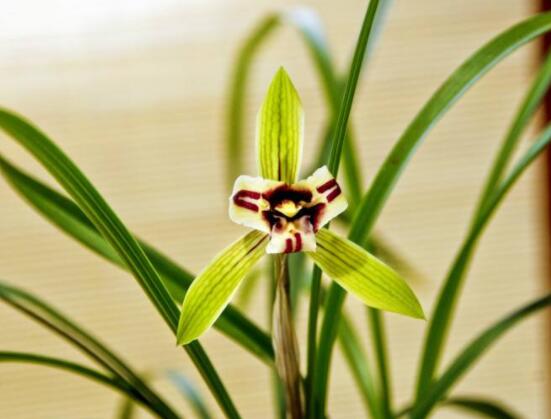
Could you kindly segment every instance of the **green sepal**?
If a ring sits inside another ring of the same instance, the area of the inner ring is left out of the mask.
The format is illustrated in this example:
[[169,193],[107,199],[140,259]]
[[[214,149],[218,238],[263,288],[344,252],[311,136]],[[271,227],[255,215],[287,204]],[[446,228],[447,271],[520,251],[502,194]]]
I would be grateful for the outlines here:
[[263,178],[281,181],[290,184],[296,182],[302,153],[304,118],[303,110],[299,96],[288,75],[284,69],[280,67],[272,81],[257,116],[257,130],[256,135],[259,172]]
[[341,237],[326,229],[322,229],[316,234],[317,244],[317,251],[309,254],[320,268],[332,279],[367,305],[379,309],[394,312],[421,319],[425,318],[422,308],[414,293],[400,275],[381,261],[356,244],[347,239]]
[[185,345],[196,339],[212,325],[220,315],[229,302],[245,276],[264,253],[269,238],[264,232],[252,231],[235,242],[221,252],[195,279],[185,295],[182,308],[177,334],[177,341],[179,345]]

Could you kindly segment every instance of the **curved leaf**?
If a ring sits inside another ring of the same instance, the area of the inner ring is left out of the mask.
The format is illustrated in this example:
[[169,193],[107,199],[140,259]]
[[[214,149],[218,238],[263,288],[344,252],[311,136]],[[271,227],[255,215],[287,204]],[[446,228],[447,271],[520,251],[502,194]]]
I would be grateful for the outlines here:
[[487,201],[480,215],[476,220],[461,247],[439,293],[434,310],[430,318],[429,325],[425,338],[422,361],[418,380],[417,395],[421,396],[429,386],[442,353],[444,343],[447,336],[448,327],[459,296],[459,292],[463,284],[469,263],[478,240],[495,211],[507,193],[527,167],[544,151],[551,141],[551,124],[549,124],[532,145],[519,160],[497,190]]
[[472,85],[501,60],[523,45],[537,37],[551,30],[551,13],[544,13],[529,18],[503,32],[481,48],[462,64],[444,83],[432,96],[408,126],[391,151],[373,181],[356,214],[351,231],[351,239],[360,243],[364,243],[397,180],[425,136],[440,118]]
[[477,218],[484,208],[484,204],[492,194],[503,177],[506,168],[518,144],[522,134],[539,106],[551,83],[551,54],[548,54],[546,59],[520,105],[505,136],[494,161],[481,195],[478,206],[473,219]]
[[146,384],[140,376],[133,371],[131,367],[104,344],[58,311],[38,298],[18,288],[6,285],[0,280],[0,299],[29,317],[51,330],[76,347],[95,362],[112,374],[121,382],[141,396],[151,409],[164,417],[177,419],[179,417],[162,398]]
[[[45,366],[67,371],[89,379],[116,390],[125,395],[131,398],[148,409],[150,408],[143,400],[123,383],[118,380],[82,365],[69,361],[57,358],[35,354],[18,352],[0,351],[0,362],[11,362],[28,363]],[[157,415],[159,413],[151,412]]]
[[463,396],[461,397],[455,397],[447,399],[441,404],[443,405],[458,408],[467,412],[478,414],[479,416],[496,419],[520,419],[521,417],[499,402],[478,397],[469,397]]
[[416,403],[411,412],[409,418],[416,419],[426,418],[428,414],[438,401],[442,399],[452,387],[475,363],[486,350],[506,332],[520,321],[542,309],[551,305],[551,293],[546,296],[538,299],[524,306],[503,318],[488,328],[462,350],[458,356],[452,361],[446,370]]
[[[476,52],[457,69],[432,96],[408,126],[383,163],[356,213],[349,237],[354,242],[365,244],[370,233],[385,203],[400,175],[427,133],[445,113],[470,87],[496,64],[522,45],[551,30],[551,12],[531,17],[508,29],[500,34]],[[325,312],[320,334],[320,347],[326,348],[323,359],[318,360],[319,368],[328,374],[331,349],[337,334],[339,317],[346,293],[341,287],[333,283],[328,290],[327,302],[333,309]]]
[[[86,215],[111,245],[116,250],[159,313],[173,332],[176,331],[179,313],[177,308],[160,279],[159,275],[134,238],[99,193],[73,162],[43,133],[22,118],[4,109],[0,109],[0,127],[39,161],[72,197]],[[234,418],[239,416],[222,382],[200,344],[196,342],[193,346],[186,347],[186,351],[206,381],[217,401],[228,416]]]
[[[32,206],[47,219],[66,233],[90,249],[123,269],[127,269],[126,265],[80,209],[74,202],[19,169],[0,156],[0,170],[10,185]],[[267,363],[273,362],[273,352],[270,337],[233,307],[229,305],[216,323],[215,327]],[[173,300],[179,305],[183,300],[185,292],[193,280],[193,275],[182,268],[173,261],[145,242],[138,241],[154,265]]]

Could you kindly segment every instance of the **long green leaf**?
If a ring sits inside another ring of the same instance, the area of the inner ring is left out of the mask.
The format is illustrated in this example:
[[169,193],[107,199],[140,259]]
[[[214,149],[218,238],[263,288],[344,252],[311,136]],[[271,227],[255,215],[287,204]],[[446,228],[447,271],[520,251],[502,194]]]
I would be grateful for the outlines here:
[[42,325],[46,327],[72,344],[98,364],[143,397],[144,401],[149,404],[151,409],[155,411],[162,417],[177,419],[179,417],[161,397],[154,391],[133,371],[131,367],[103,343],[54,308],[38,298],[16,287],[10,286],[0,281],[0,299]]
[[440,118],[472,85],[501,60],[523,45],[551,29],[551,13],[544,13],[527,19],[503,32],[486,44],[462,64],[444,83],[433,95],[408,126],[385,160],[367,193],[362,200],[360,208],[353,223],[351,238],[360,243],[364,243],[397,180],[425,136]]
[[[0,128],[13,138],[39,161],[71,196],[120,256],[157,310],[172,331],[176,332],[179,312],[150,261],[134,238],[99,193],[73,162],[44,134],[22,118],[4,109],[0,109]],[[201,373],[219,404],[228,416],[234,418],[239,416],[223,384],[203,349],[197,341],[193,345],[186,346],[186,351]]]
[[481,195],[478,206],[473,218],[476,219],[482,211],[487,200],[491,195],[501,180],[515,150],[518,144],[522,134],[539,106],[551,83],[551,54],[549,54],[546,59],[521,103],[503,140],[492,166]]
[[122,382],[85,366],[69,361],[57,358],[36,354],[18,352],[0,351],[0,362],[10,362],[27,363],[39,365],[58,369],[73,373],[109,387],[127,396],[148,409],[150,408],[139,395],[135,393]]
[[439,293],[435,307],[431,316],[427,333],[425,339],[417,389],[417,394],[420,398],[429,386],[439,362],[447,335],[452,316],[465,278],[468,267],[478,240],[491,217],[507,193],[523,172],[548,145],[551,140],[551,123],[543,131],[532,145],[519,160],[494,194],[485,202],[483,210],[472,226],[457,255]]
[[361,393],[366,409],[373,418],[382,416],[379,398],[377,396],[377,390],[374,385],[375,381],[369,368],[369,364],[366,361],[366,354],[355,331],[350,321],[343,312],[343,317],[340,323],[339,332],[339,340],[342,351],[348,363],[355,366],[352,370],[356,385],[361,389]]
[[[109,261],[124,269],[128,269],[126,265],[86,216],[74,202],[24,172],[0,156],[0,171],[12,187],[33,207],[48,220],[58,227],[67,234]],[[273,351],[270,338],[254,324],[233,307],[229,306],[215,324],[216,328],[270,364],[273,360]],[[173,261],[145,242],[138,241],[161,276],[162,280],[174,301],[180,306],[185,292],[193,280],[193,275],[182,268]]]
[[[355,216],[349,237],[355,242],[364,244],[393,188],[402,172],[427,133],[453,104],[478,80],[495,65],[518,48],[551,29],[551,13],[545,13],[527,19],[501,33],[469,58],[455,71],[433,95],[408,126],[391,151],[374,179]],[[328,291],[327,302],[333,309],[325,312],[320,334],[320,348],[324,348],[323,359],[320,353],[319,368],[328,373],[331,351],[337,332],[340,313],[346,294],[339,286],[332,284]]]
[[410,413],[410,419],[417,419],[426,418],[429,413],[432,409],[449,391],[452,387],[475,363],[485,351],[501,337],[506,332],[520,321],[540,310],[551,305],[551,294],[538,299],[506,316],[488,328],[462,350],[442,375],[417,402]]
[[[355,48],[353,57],[347,77],[343,95],[335,125],[328,161],[328,167],[332,174],[337,177],[342,152],[355,93],[360,74],[379,5],[379,0],[371,0],[367,8]],[[311,370],[312,376],[308,377],[308,382],[312,386],[309,390],[308,411],[310,418],[320,417],[325,415],[327,400],[328,367],[330,354],[321,339],[316,353],[313,353],[311,362],[317,366]],[[310,313],[309,326],[315,330],[310,335],[316,336],[317,324],[317,310],[320,304],[319,300],[321,275],[315,270],[313,277],[310,305]],[[333,342],[336,335],[335,331]]]
[[457,408],[467,412],[473,413],[483,417],[497,419],[520,419],[521,417],[517,413],[513,412],[510,408],[506,407],[500,402],[495,401],[480,397],[462,396],[460,397],[454,397],[447,399],[441,403],[442,405]]

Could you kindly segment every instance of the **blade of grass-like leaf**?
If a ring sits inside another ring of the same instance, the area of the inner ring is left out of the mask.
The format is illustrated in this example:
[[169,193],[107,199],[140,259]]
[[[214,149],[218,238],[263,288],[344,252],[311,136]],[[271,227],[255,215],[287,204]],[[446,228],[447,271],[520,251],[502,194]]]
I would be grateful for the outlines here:
[[417,384],[417,397],[421,397],[429,387],[442,354],[452,316],[465,278],[468,267],[478,240],[491,217],[506,194],[523,172],[532,162],[548,145],[551,140],[551,125],[548,125],[533,144],[519,160],[494,194],[486,200],[482,211],[473,224],[458,253],[443,284],[436,301],[435,307],[431,316],[424,342]]
[[[74,202],[25,173],[0,156],[0,170],[10,185],[33,207],[47,219],[67,234],[109,261],[124,269],[128,269],[122,260],[86,216]],[[214,326],[269,364],[273,361],[273,353],[270,338],[237,310],[230,306],[224,312]],[[186,290],[193,280],[193,275],[188,272],[147,243],[140,240],[140,244],[161,276],[161,278],[174,301],[180,306]]]
[[343,317],[340,323],[339,332],[339,340],[341,344],[341,348],[347,362],[355,366],[352,370],[355,381],[358,387],[362,390],[361,393],[366,409],[374,419],[382,416],[382,412],[379,399],[377,396],[377,390],[374,386],[375,381],[369,368],[369,364],[366,361],[366,355],[360,343],[360,341],[351,323],[343,312]]
[[[362,201],[353,221],[349,238],[357,243],[365,244],[372,229],[384,205],[400,175],[427,133],[444,114],[472,85],[501,60],[523,45],[551,29],[551,13],[545,13],[527,19],[503,32],[477,51],[456,70],[433,95],[405,130],[383,163]],[[339,286],[332,284],[328,292],[327,302],[333,309],[325,312],[320,334],[320,346],[319,368],[328,374],[330,356],[337,332],[340,313],[346,294]]]
[[211,417],[203,397],[192,381],[182,374],[176,371],[171,371],[167,374],[170,380],[180,392],[185,399],[189,402],[190,406],[198,419],[210,419]]
[[38,298],[16,287],[10,286],[0,281],[0,299],[21,312],[54,332],[75,346],[94,361],[111,373],[118,379],[143,397],[144,401],[149,404],[151,409],[157,412],[160,416],[175,419],[179,417],[165,401],[155,392],[118,356],[114,352],[75,323],[49,305]]
[[478,206],[473,218],[476,219],[484,209],[484,204],[491,195],[502,178],[506,168],[519,142],[521,135],[538,108],[551,83],[551,53],[547,57],[519,107],[505,136],[494,161],[481,195]]
[[[333,135],[331,148],[327,164],[331,173],[336,177],[338,171],[354,97],[365,54],[379,5],[379,0],[371,0],[367,8],[355,49],[338,114]],[[308,354],[307,399],[308,405],[307,416],[312,418],[325,416],[327,394],[328,368],[330,353],[323,347],[324,343],[320,339],[319,350],[310,350]],[[314,268],[312,283],[308,328],[309,345],[315,344],[315,338],[317,334],[317,315],[320,302],[320,289],[321,275],[318,269]]]
[[[142,405],[147,409],[151,408],[143,400],[139,394],[135,393],[122,382],[85,366],[69,361],[57,358],[36,354],[18,352],[0,351],[0,362],[13,362],[34,364],[58,369],[73,373],[109,387],[118,391]],[[154,415],[159,414],[153,411]]]
[[447,399],[441,403],[443,405],[461,409],[467,412],[473,413],[483,417],[497,419],[520,419],[521,416],[512,411],[510,408],[506,407],[500,402],[487,399],[475,396],[474,397],[468,396],[461,396]]
[[469,370],[485,351],[503,335],[507,331],[520,321],[551,304],[551,294],[538,299],[506,316],[488,328],[462,350],[458,356],[452,361],[447,369],[415,404],[409,416],[412,419],[417,419],[426,418],[432,409],[447,393],[456,382]]
[[544,13],[529,18],[503,32],[486,44],[462,64],[444,83],[433,95],[409,125],[391,151],[377,174],[368,192],[365,196],[353,222],[351,238],[360,243],[364,243],[395,183],[424,137],[445,112],[479,79],[496,64],[516,49],[551,29],[551,13]]
[[[22,118],[2,108],[0,112],[0,128],[4,131],[36,158],[72,197],[91,221],[118,253],[170,329],[176,334],[179,312],[150,261],[134,238],[99,193],[73,162],[44,134]],[[223,384],[203,349],[197,341],[192,345],[188,345],[185,349],[207,383],[217,401],[228,416],[233,418],[240,417]]]

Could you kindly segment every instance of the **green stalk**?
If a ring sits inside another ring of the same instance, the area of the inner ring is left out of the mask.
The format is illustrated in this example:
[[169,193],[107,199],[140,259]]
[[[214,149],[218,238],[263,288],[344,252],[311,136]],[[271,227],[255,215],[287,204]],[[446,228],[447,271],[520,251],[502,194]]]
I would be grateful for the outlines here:
[[276,280],[275,299],[273,309],[273,333],[272,337],[274,347],[276,368],[285,390],[286,409],[288,414],[291,419],[303,419],[303,414],[298,345],[291,312],[290,293],[290,285],[287,260],[287,255],[283,254],[274,256],[274,264],[276,275]]
[[[354,97],[368,43],[379,4],[379,0],[371,0],[367,8],[361,30],[359,35],[337,118],[328,161],[328,167],[333,176],[337,176]],[[311,374],[306,380],[312,387],[307,389],[307,397],[309,417],[313,419],[324,416],[326,407],[328,370],[330,352],[325,351],[321,337],[317,352],[313,350],[308,364],[317,366],[311,368]],[[320,304],[320,285],[321,277],[320,273],[316,273],[316,268],[313,275],[308,327],[314,330],[308,333],[309,338],[317,336],[317,325],[318,311]],[[333,308],[329,298],[326,306]],[[321,368],[317,365],[318,361]]]
[[389,366],[387,354],[386,337],[382,313],[378,310],[367,308],[366,310],[371,338],[373,345],[377,377],[380,393],[382,417],[386,419],[392,418],[392,403],[391,376],[389,372]]

